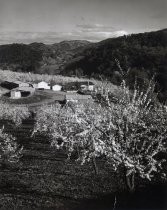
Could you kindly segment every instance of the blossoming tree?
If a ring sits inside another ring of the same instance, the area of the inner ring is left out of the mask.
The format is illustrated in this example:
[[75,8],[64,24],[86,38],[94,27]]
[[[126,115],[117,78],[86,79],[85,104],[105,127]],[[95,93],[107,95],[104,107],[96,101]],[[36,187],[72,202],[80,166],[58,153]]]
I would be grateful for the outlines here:
[[78,160],[80,160],[82,164],[88,161],[92,160],[94,164],[96,172],[98,172],[98,170],[95,159],[104,155],[116,171],[121,164],[124,167],[127,186],[131,190],[135,190],[135,175],[151,180],[156,173],[160,173],[162,160],[158,160],[155,156],[164,150],[164,144],[167,137],[167,113],[164,107],[158,103],[156,101],[153,96],[153,88],[151,84],[145,92],[141,92],[137,87],[132,91],[127,87],[124,80],[121,86],[121,94],[116,103],[111,102],[109,89],[103,97],[104,104],[94,102],[80,103],[68,103],[63,107],[56,105],[42,107],[37,113],[34,133],[41,132],[50,136],[52,146],[56,146],[58,148],[66,148],[70,157],[73,151],[78,151]]

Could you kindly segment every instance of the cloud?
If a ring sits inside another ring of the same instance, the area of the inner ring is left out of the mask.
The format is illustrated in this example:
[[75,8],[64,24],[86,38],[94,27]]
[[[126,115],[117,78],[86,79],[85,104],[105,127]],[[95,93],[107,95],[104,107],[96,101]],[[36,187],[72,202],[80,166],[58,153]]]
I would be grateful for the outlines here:
[[0,44],[4,44],[19,43],[23,43],[28,44],[34,42],[42,42],[48,44],[50,44],[62,41],[63,38],[67,38],[69,34],[67,32],[67,34],[55,32],[12,32],[6,31],[8,32],[0,32]]
[[76,29],[70,32],[23,32],[15,31],[17,32],[7,31],[0,31],[0,44],[23,43],[28,44],[34,42],[42,42],[46,44],[50,44],[57,43],[64,40],[87,40],[92,42],[96,42],[112,37],[116,37],[121,36],[125,34],[127,34],[127,32],[123,30],[118,30],[115,28],[111,26],[105,26],[98,24],[90,25],[92,24],[79,24],[81,25],[76,25]]
[[110,32],[103,31],[99,32],[90,32],[84,33],[76,32],[75,36],[77,36],[83,39],[93,42],[97,42],[105,39],[117,37],[125,35],[127,35],[127,32],[122,30],[118,31]]
[[115,31],[116,29],[115,27],[109,26],[105,26],[101,24],[79,24],[75,26],[78,28],[83,32],[93,32],[108,31]]
[[84,38],[90,41],[100,41],[104,39],[126,35],[128,34],[125,30],[119,29],[112,26],[108,26],[100,24],[78,24],[77,26],[76,24],[77,31],[76,29],[76,34],[81,37],[86,37]]

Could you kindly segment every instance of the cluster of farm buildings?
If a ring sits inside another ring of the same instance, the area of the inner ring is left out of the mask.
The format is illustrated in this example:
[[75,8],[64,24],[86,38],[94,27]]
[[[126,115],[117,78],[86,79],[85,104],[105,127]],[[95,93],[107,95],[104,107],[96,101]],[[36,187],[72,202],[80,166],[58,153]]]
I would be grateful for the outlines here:
[[54,92],[52,93],[56,92],[65,96],[66,100],[80,100],[84,99],[86,100],[91,98],[91,92],[93,92],[95,88],[95,85],[91,82],[84,82],[70,83],[66,83],[68,84],[63,86],[63,85],[53,83],[48,83],[44,81],[40,81],[35,83],[30,82],[14,81],[3,81],[1,84],[1,86],[9,90],[9,97],[13,99],[18,99],[23,97],[27,97],[33,95],[34,92],[38,90],[45,91]]

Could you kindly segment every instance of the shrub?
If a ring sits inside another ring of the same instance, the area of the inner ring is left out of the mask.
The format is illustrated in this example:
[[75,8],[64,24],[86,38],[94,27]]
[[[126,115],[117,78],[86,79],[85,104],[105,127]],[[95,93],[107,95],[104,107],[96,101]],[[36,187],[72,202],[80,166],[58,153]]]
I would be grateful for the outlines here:
[[14,105],[11,105],[7,103],[0,102],[0,119],[5,120],[10,120],[14,122],[16,126],[18,126],[23,122],[21,121],[29,117],[30,115],[30,113],[27,107]]
[[11,135],[4,133],[3,127],[1,130],[0,128],[0,161],[1,163],[12,162],[17,162],[21,156],[22,150],[24,148],[19,148],[16,142],[16,139]]

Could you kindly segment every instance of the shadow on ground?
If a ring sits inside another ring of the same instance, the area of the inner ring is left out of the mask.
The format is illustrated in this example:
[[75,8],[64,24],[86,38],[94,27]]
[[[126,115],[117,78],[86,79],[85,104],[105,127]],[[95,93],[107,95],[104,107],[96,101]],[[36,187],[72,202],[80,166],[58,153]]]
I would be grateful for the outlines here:
[[166,210],[167,208],[167,184],[161,185],[163,184],[159,185],[149,186],[146,188],[138,190],[134,193],[128,193],[112,194],[104,196],[102,196],[97,199],[94,199],[84,200],[73,210],[136,210],[152,210]]

